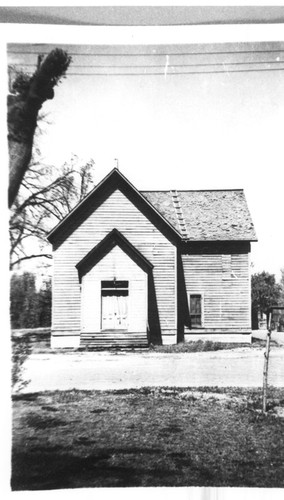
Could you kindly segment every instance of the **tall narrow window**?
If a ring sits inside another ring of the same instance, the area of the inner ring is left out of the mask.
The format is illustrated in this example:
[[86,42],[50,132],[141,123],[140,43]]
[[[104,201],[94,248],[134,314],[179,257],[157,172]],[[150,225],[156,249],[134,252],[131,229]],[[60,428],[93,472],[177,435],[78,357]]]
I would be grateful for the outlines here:
[[191,326],[194,327],[198,327],[202,326],[202,295],[200,294],[190,294],[190,310]]

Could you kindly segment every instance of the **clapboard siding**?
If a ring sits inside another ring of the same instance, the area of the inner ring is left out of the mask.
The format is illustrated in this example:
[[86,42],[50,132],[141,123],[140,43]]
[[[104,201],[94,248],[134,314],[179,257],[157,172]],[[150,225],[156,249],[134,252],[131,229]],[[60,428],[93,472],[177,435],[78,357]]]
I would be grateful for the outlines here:
[[187,294],[196,293],[202,294],[203,300],[203,328],[208,329],[230,329],[234,330],[239,329],[250,330],[250,289],[249,278],[248,253],[232,254],[231,261],[231,269],[232,273],[229,278],[223,271],[222,262],[222,255],[214,254],[186,255],[182,255],[182,260]]
[[76,228],[66,237],[63,230],[59,236],[54,247],[53,313],[53,330],[81,330],[81,310],[80,306],[81,298],[80,286],[76,264],[89,252],[111,231],[115,228],[123,234],[133,246],[153,264],[153,275],[161,329],[176,329],[176,274],[175,265],[176,247],[160,231],[118,188],[101,204],[95,202],[92,210],[88,207],[88,213],[80,212],[80,221],[76,220]]

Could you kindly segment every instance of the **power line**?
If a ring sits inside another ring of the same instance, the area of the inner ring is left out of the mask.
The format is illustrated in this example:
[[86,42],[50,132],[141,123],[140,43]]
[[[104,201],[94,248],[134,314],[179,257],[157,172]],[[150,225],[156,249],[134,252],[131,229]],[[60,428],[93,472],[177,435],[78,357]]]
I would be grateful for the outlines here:
[[[198,51],[192,52],[183,52],[151,53],[105,53],[107,54],[100,53],[96,53],[88,54],[90,53],[71,52],[70,53],[67,48],[68,55],[74,56],[95,57],[144,57],[183,56],[197,56],[216,55],[239,54],[244,54],[267,53],[275,53],[284,52],[284,49],[266,49],[231,51],[214,51],[202,52]],[[22,51],[8,50],[8,54],[32,55],[36,55],[41,54],[46,55],[50,53],[50,51],[46,52],[42,51],[40,49],[36,52],[26,51]]]
[[[277,61],[263,61],[227,62],[203,63],[176,64],[169,64],[167,68],[182,67],[199,67],[222,66],[249,65],[274,64],[279,64],[284,63],[284,60]],[[71,64],[71,68],[124,68],[122,69],[131,68],[164,68],[166,64],[150,65],[91,65],[93,64],[87,65],[88,64],[82,65],[77,65]],[[28,63],[26,64],[16,63],[12,66],[33,67],[37,64]]]
[[242,69],[234,70],[230,70],[196,71],[172,72],[148,72],[140,73],[136,72],[132,73],[125,73],[127,72],[119,73],[114,72],[98,73],[93,72],[91,73],[70,73],[72,72],[67,73],[67,76],[127,76],[161,76],[159,75],[166,76],[187,75],[210,74],[232,73],[259,72],[267,72],[280,71],[284,71],[284,67],[282,68],[268,68],[248,69],[240,70]]
[[[167,76],[190,75],[213,74],[220,74],[224,73],[228,74],[231,73],[244,73],[263,72],[267,72],[284,71],[284,67],[282,68],[265,68],[237,70],[228,70],[198,71],[170,72],[166,71],[162,72],[135,72],[131,73],[123,72],[112,72],[98,73],[94,72],[88,73],[82,73],[68,72],[66,76],[70,77],[71,76],[100,76],[105,77],[120,76],[118,77],[126,76]],[[27,75],[31,76],[34,74],[31,72],[27,72]]]

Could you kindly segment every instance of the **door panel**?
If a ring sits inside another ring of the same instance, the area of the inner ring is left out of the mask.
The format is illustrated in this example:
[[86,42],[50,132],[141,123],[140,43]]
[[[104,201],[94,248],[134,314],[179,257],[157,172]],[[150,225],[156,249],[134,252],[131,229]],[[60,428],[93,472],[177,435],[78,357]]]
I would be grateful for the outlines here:
[[129,285],[129,281],[118,281],[115,279],[111,281],[101,281],[101,330],[113,330],[128,329],[128,307]]
[[108,292],[108,294],[102,294],[102,330],[114,329],[128,329],[128,294],[122,294],[122,291],[116,290],[118,291]]

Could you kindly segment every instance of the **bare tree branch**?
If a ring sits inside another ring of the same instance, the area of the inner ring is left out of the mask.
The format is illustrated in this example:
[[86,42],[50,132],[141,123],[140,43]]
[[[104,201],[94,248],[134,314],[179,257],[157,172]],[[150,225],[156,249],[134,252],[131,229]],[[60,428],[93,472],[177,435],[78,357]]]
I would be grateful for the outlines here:
[[11,269],[17,264],[25,260],[27,260],[35,258],[39,258],[39,257],[52,259],[52,255],[51,254],[47,254],[41,253],[43,254],[38,254],[26,256],[18,259],[10,264],[10,269]]
[[46,238],[47,234],[55,224],[68,214],[73,207],[80,201],[83,194],[87,194],[88,190],[93,186],[93,180],[94,162],[90,161],[84,165],[79,165],[77,157],[72,157],[69,165],[64,164],[59,171],[34,161],[32,171],[28,170],[25,176],[17,197],[11,210],[10,223],[10,232],[11,248],[10,255],[12,267],[22,261],[30,257],[24,252],[27,247],[26,243],[29,239],[39,245],[43,246],[42,253],[32,251],[33,258],[40,256],[49,254],[47,250],[49,247]]

